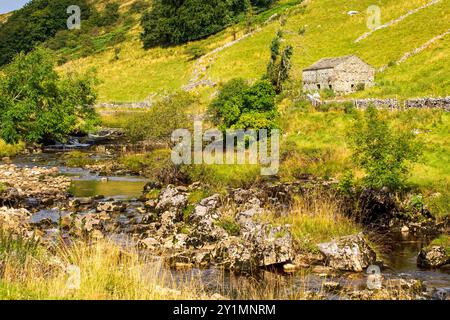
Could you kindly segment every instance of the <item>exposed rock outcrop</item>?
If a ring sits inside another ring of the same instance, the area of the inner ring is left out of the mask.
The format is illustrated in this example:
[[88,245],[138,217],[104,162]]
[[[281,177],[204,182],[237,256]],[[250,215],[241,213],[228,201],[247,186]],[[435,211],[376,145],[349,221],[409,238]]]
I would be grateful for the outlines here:
[[376,254],[361,234],[343,237],[331,242],[318,244],[318,248],[325,257],[326,264],[331,267],[339,270],[361,272],[376,261]]

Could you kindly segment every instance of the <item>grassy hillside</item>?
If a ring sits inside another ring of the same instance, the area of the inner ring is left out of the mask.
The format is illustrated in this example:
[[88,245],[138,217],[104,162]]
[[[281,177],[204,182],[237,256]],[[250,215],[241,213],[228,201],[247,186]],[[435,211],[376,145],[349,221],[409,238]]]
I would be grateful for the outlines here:
[[[377,87],[360,94],[362,96],[395,96],[404,97],[428,95],[448,95],[450,91],[450,83],[448,77],[450,67],[445,59],[450,53],[450,36],[446,36],[418,54],[413,56],[398,66],[391,66],[405,54],[450,29],[450,11],[449,0],[443,0],[422,10],[387,28],[377,31],[358,43],[353,42],[368,30],[366,24],[366,10],[368,6],[375,4],[381,8],[382,24],[395,19],[414,9],[426,4],[432,0],[377,0],[352,0],[343,2],[334,0],[311,0],[301,4],[294,0],[280,0],[279,4],[271,10],[260,14],[256,19],[261,22],[275,13],[286,12],[287,22],[284,27],[286,39],[295,46],[292,75],[295,83],[300,87],[301,69],[323,57],[350,54],[357,54],[377,68],[390,65],[386,70],[377,75]],[[167,48],[156,48],[146,51],[142,47],[139,37],[141,31],[138,21],[139,17],[135,17],[134,26],[128,31],[126,41],[120,45],[120,59],[113,62],[114,48],[109,48],[95,55],[68,63],[62,69],[84,69],[95,66],[102,82],[99,87],[100,101],[133,101],[142,100],[150,95],[180,88],[189,82],[196,62],[191,60],[186,50],[193,46],[199,46],[207,52],[234,40],[233,32],[237,32],[237,37],[243,36],[246,28],[242,25],[233,27],[209,38],[180,46]],[[260,77],[265,70],[269,54],[268,46],[280,24],[277,18],[271,22],[262,26],[260,31],[236,44],[213,55],[205,77],[220,83],[235,77],[242,77],[252,79]],[[346,14],[352,9],[361,12],[353,17]],[[122,7],[124,12],[132,0]],[[299,32],[300,28],[306,30],[302,36]]]

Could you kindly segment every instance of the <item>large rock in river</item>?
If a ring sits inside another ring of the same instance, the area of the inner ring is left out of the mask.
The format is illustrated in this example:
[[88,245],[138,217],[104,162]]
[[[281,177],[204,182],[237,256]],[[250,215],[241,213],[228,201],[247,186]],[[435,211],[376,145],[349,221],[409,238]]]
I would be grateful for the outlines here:
[[320,251],[324,256],[326,260],[326,264],[331,267],[339,270],[348,271],[361,272],[376,261],[376,254],[368,244],[362,234],[358,234],[340,238],[331,242],[318,244],[318,247]]
[[179,213],[182,209],[186,207],[188,201],[185,193],[181,192],[173,186],[169,185],[167,188],[163,189],[160,194],[158,203],[155,209],[160,212],[168,211],[177,212]]
[[292,236],[288,228],[285,226],[274,227],[268,224],[255,224],[254,229],[246,232],[240,237],[229,237],[221,241],[216,247],[213,253],[214,260],[228,269],[249,272],[260,267],[265,267],[284,264],[293,261],[294,255]]
[[421,250],[418,256],[417,260],[417,264],[419,267],[428,269],[431,268],[438,268],[447,264],[450,264],[450,255],[447,255],[445,248],[442,246],[431,246]]

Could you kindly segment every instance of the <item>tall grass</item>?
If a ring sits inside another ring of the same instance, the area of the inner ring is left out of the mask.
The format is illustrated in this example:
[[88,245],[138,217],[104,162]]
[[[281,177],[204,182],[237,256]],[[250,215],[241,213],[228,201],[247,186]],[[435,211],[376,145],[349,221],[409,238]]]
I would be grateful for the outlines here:
[[359,233],[361,229],[354,221],[344,215],[343,211],[338,202],[331,196],[319,193],[319,191],[308,197],[298,197],[287,215],[280,216],[274,211],[264,218],[278,224],[287,224],[291,225],[291,231],[294,238],[301,248],[308,251],[316,251],[315,244],[331,240],[338,237]]
[[20,142],[16,144],[7,144],[4,140],[0,139],[0,157],[9,157],[17,155],[19,153],[24,150],[25,146],[25,144],[21,142]]
[[50,251],[26,239],[16,243],[11,236],[2,234],[0,239],[0,299],[45,300],[49,299],[92,300],[168,300],[235,299],[269,300],[276,299],[314,299],[307,291],[308,278],[306,273],[296,274],[296,280],[302,281],[300,286],[294,284],[293,278],[270,272],[248,276],[236,275],[220,269],[210,269],[214,277],[209,276],[207,284],[203,282],[198,272],[187,270],[176,275],[167,270],[162,261],[150,258],[143,253],[129,247],[121,247],[107,240],[93,243],[85,242],[78,242],[68,246],[61,242]]
[[[15,254],[20,248],[7,252],[6,259],[2,260],[2,265],[0,281],[0,299],[87,299],[91,300],[104,299],[136,300],[147,299],[187,299],[202,298],[202,287],[194,278],[181,283],[176,283],[168,272],[162,268],[161,263],[143,259],[135,249],[125,249],[105,240],[97,243],[80,242],[70,246],[60,243],[55,254],[48,250],[44,250],[37,254],[25,247],[25,258],[19,264]],[[79,288],[76,281],[71,283],[70,277],[77,276],[78,272],[70,273],[74,270],[79,270]]]

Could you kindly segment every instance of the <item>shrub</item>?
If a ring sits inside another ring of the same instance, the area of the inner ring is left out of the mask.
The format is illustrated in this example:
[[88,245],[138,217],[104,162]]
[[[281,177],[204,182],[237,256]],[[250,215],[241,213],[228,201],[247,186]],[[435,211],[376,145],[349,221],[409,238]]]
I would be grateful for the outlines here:
[[237,129],[272,129],[278,127],[278,114],[275,103],[275,91],[270,82],[263,80],[256,82],[253,86],[249,86],[243,79],[234,79],[227,83],[220,92],[218,97],[213,101],[209,107],[209,112],[215,125],[217,125],[223,130],[230,128]]
[[344,105],[344,112],[348,114],[353,114],[355,111],[355,106],[353,102],[345,102]]
[[379,189],[383,187],[387,187],[392,190],[396,190],[404,186],[405,181],[405,177],[408,172],[408,161],[416,161],[420,153],[420,146],[414,139],[414,134],[410,132],[393,132],[386,120],[381,118],[376,109],[371,105],[365,112],[364,117],[359,117],[350,131],[350,138],[353,154],[353,158],[357,165],[363,169],[366,175],[363,180],[366,186],[372,188]]
[[125,130],[129,138],[135,142],[146,139],[151,140],[156,143],[163,143],[168,146],[171,145],[171,136],[174,130],[179,129],[188,129],[192,127],[192,122],[188,112],[194,105],[197,101],[193,96],[185,92],[178,92],[163,99],[153,105],[149,112],[135,114],[130,116],[125,126]]
[[171,159],[171,150],[167,149],[158,149],[145,154],[137,154],[125,155],[120,158],[119,161],[125,168],[132,170],[138,173],[142,173],[146,176],[151,178],[155,181],[165,184],[175,184],[188,182],[188,179],[182,167],[175,165]]
[[339,192],[345,195],[351,195],[354,184],[354,177],[353,173],[349,170],[344,174],[339,183],[337,188],[338,192]]
[[188,57],[189,55],[191,60],[196,60],[206,54],[206,50],[202,47],[197,45],[189,47],[186,51],[186,55],[187,53]]
[[364,91],[365,89],[365,83],[358,83],[356,87],[356,91]]
[[334,98],[336,95],[334,91],[335,90],[329,89],[331,88],[326,88],[321,91],[320,96],[325,99],[327,99]]
[[49,52],[43,49],[39,49],[27,55],[19,54],[11,64],[4,69],[4,74],[0,78],[0,137],[8,143],[15,143],[19,141],[30,142],[40,142],[53,140],[64,141],[69,134],[89,130],[97,123],[98,119],[93,106],[96,99],[96,94],[93,88],[95,81],[95,77],[89,73],[83,75],[69,74],[62,78],[54,69],[55,63]]

